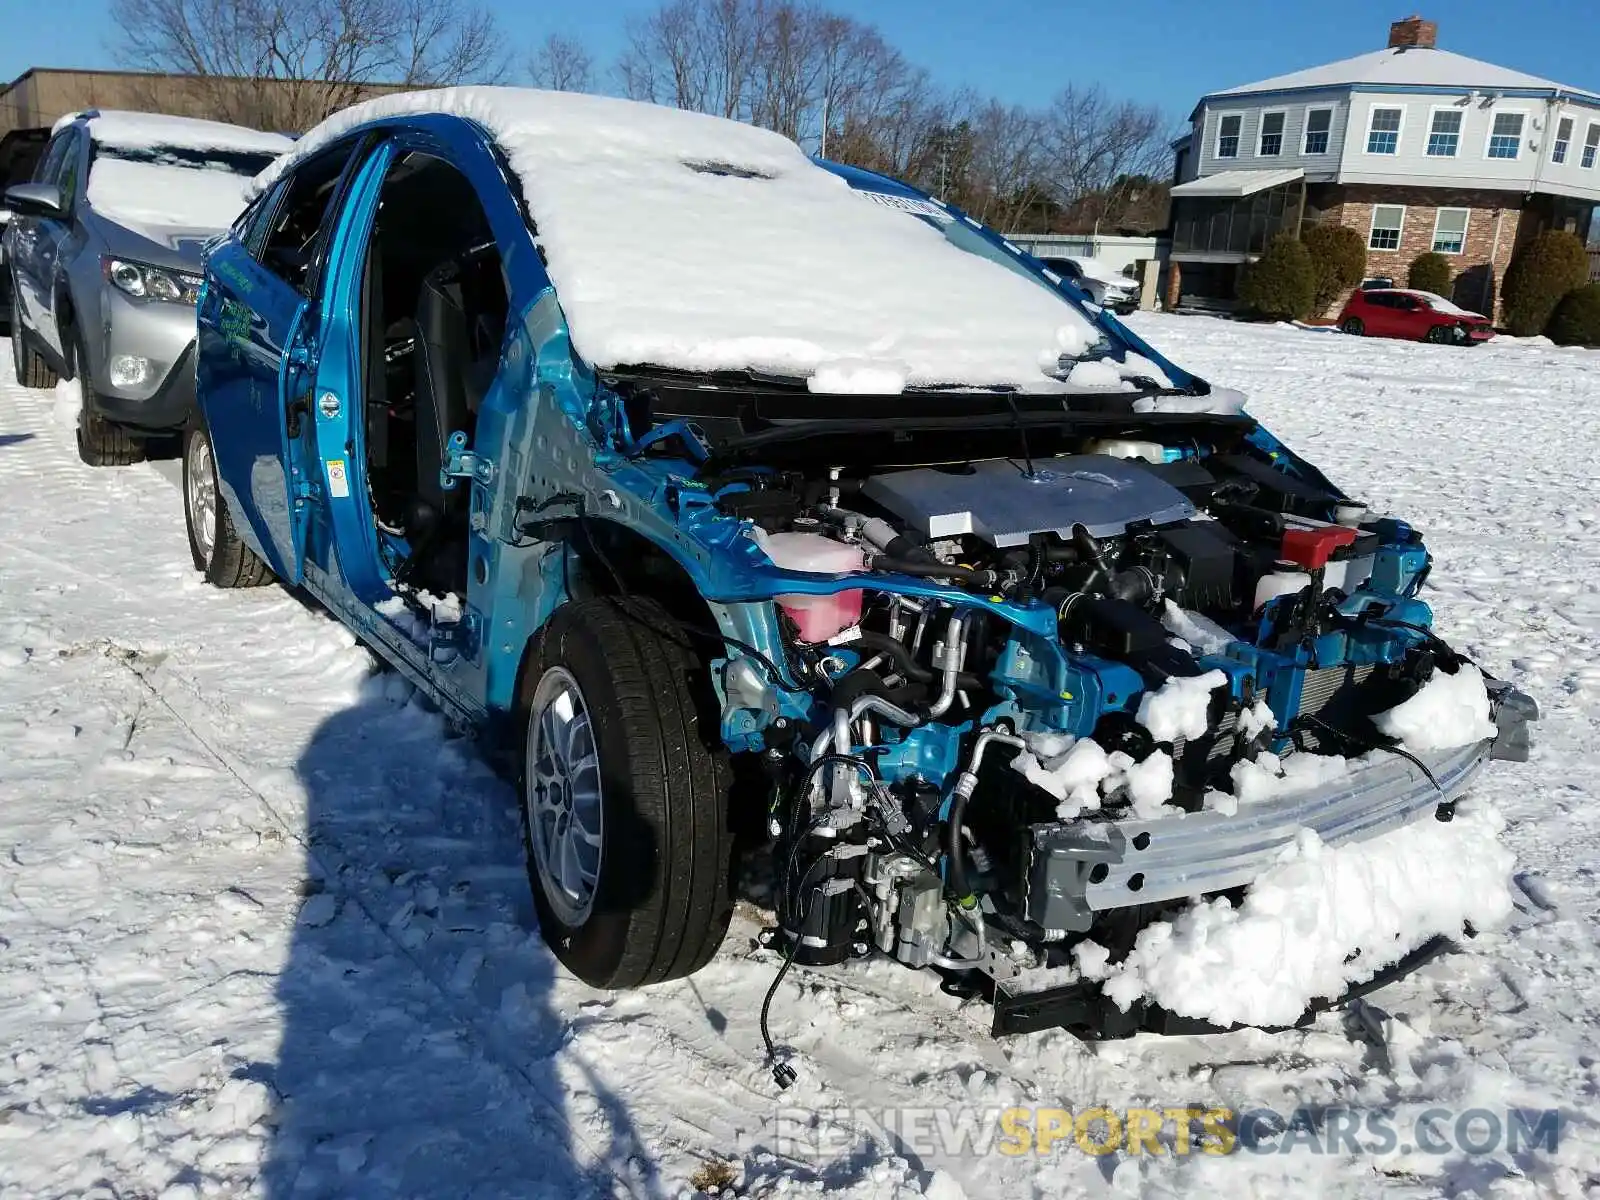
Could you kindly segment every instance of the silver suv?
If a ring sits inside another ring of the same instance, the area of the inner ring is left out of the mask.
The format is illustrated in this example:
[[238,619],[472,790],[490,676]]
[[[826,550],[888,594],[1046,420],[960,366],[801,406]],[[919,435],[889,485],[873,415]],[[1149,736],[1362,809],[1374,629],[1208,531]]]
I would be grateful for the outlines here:
[[59,120],[31,183],[10,186],[4,196],[13,218],[5,236],[13,296],[12,353],[19,383],[52,388],[60,378],[76,381],[80,395],[78,438],[80,457],[91,465],[126,464],[143,456],[145,438],[182,428],[194,408],[194,313],[203,245],[229,226],[242,208],[250,180],[293,143],[286,137],[215,122],[143,113],[87,111]]

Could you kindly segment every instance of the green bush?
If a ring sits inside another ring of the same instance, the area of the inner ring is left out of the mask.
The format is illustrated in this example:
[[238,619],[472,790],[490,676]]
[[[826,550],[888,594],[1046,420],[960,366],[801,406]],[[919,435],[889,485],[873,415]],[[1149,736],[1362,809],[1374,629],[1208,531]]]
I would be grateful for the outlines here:
[[1504,323],[1511,334],[1526,337],[1543,333],[1557,305],[1567,293],[1583,286],[1588,276],[1588,257],[1582,242],[1571,232],[1547,230],[1530,239],[1514,256],[1506,272],[1502,290]]
[[1600,347],[1600,283],[1590,283],[1569,292],[1558,302],[1546,331],[1549,337],[1558,344]]
[[1452,274],[1449,262],[1443,255],[1435,252],[1428,252],[1418,256],[1410,265],[1407,284],[1410,288],[1448,297],[1452,280]]
[[1310,256],[1315,284],[1314,305],[1317,315],[1321,315],[1347,291],[1357,286],[1366,275],[1367,249],[1364,239],[1355,229],[1339,225],[1322,224],[1309,227],[1301,236]]
[[1299,319],[1309,316],[1315,301],[1316,284],[1310,255],[1303,243],[1291,234],[1283,233],[1273,239],[1260,259],[1245,268],[1239,287],[1239,299],[1245,308],[1269,319]]

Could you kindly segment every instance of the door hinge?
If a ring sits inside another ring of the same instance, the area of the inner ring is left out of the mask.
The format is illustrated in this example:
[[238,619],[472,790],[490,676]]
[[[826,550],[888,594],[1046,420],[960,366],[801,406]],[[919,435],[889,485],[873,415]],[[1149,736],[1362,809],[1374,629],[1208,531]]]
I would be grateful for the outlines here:
[[462,431],[451,432],[446,446],[445,461],[440,473],[441,487],[446,491],[454,489],[457,479],[469,479],[485,486],[493,479],[493,462],[487,458],[467,450],[467,435]]

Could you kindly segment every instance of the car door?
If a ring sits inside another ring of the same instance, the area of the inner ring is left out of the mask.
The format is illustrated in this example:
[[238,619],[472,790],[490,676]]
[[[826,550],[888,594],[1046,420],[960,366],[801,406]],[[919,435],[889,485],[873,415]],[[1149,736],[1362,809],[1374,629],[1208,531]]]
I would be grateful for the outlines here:
[[16,315],[48,347],[59,355],[63,346],[55,321],[56,279],[61,252],[70,230],[70,208],[78,175],[81,146],[78,127],[70,126],[53,136],[33,180],[56,187],[69,210],[65,218],[17,217],[18,227],[12,235],[13,270],[16,283]]
[[1368,292],[1366,296],[1368,334],[1372,336],[1395,336],[1397,312],[1392,294],[1385,292]]
[[359,144],[349,140],[309,159],[277,183],[235,232],[214,246],[207,259],[206,279],[197,309],[197,397],[213,442],[220,487],[243,537],[285,583],[297,584],[303,577],[305,542],[314,490],[308,462],[314,332],[306,326],[326,246],[326,229]]

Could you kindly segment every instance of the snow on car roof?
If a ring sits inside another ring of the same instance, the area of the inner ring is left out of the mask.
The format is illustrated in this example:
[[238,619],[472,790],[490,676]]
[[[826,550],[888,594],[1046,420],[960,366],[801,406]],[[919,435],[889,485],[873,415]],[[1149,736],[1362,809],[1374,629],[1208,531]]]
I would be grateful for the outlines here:
[[[282,154],[294,145],[293,138],[221,122],[159,114],[107,110],[88,117],[90,136],[98,144],[133,149],[161,147],[198,150],[222,150]],[[54,124],[53,133],[85,115],[80,111],[64,115]]]
[[695,371],[752,369],[811,380],[816,391],[883,390],[886,379],[908,385],[1012,386],[1051,391],[1067,386],[1050,376],[1062,355],[1078,356],[1100,338],[1087,318],[1036,279],[956,247],[928,223],[866,198],[779,134],[724,119],[609,97],[508,88],[469,87],[387,96],[346,109],[312,130],[256,180],[264,189],[293,164],[357,126],[383,117],[444,112],[473,120],[490,134],[519,178],[578,353],[597,368],[648,365]]

